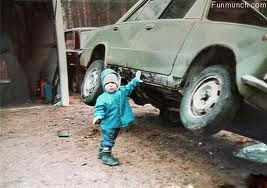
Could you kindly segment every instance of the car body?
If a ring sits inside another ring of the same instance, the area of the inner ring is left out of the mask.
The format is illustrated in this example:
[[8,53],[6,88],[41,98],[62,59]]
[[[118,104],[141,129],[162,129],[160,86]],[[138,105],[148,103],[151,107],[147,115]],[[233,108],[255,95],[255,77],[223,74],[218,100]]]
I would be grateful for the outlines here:
[[65,35],[66,52],[67,58],[67,63],[69,79],[69,85],[70,89],[74,92],[76,92],[80,91],[80,89],[85,70],[84,67],[80,67],[80,58],[82,51],[82,50],[85,46],[85,42],[90,35],[90,32],[96,28],[94,27],[78,27],[80,28],[76,28],[66,29],[64,33]]
[[[185,0],[181,1],[171,0],[141,0],[136,3],[126,14],[113,25],[105,26],[92,31],[90,38],[82,53],[80,60],[81,65],[88,68],[97,60],[103,61],[105,67],[111,67],[118,71],[127,82],[137,70],[141,70],[144,83],[135,93],[132,97],[136,103],[141,104],[150,103],[162,111],[181,110],[181,100],[183,105],[183,98],[190,98],[187,108],[202,108],[200,103],[210,99],[205,99],[203,93],[212,88],[219,93],[230,88],[230,93],[232,98],[236,98],[232,103],[222,109],[231,108],[235,103],[237,107],[240,99],[262,110],[267,111],[267,100],[266,83],[262,80],[267,71],[267,42],[261,39],[266,32],[267,22],[266,17],[250,5],[246,1],[236,0],[230,2],[222,0],[218,1],[206,0]],[[82,96],[87,104],[94,104],[95,97],[87,101],[87,96],[92,94],[91,90],[96,86],[89,85],[94,81],[87,81],[85,76],[82,91]],[[196,124],[203,124],[201,120],[205,115],[200,114],[195,119],[195,126],[190,128],[190,122],[187,128],[195,130],[202,129]],[[224,81],[230,83],[229,87],[222,81],[220,86],[215,85],[218,80],[223,79],[225,72],[231,79],[231,83],[228,78]],[[215,95],[210,101],[218,104],[222,98]],[[207,80],[204,76],[210,74],[204,70],[212,66],[216,66],[208,70],[214,72]],[[215,73],[217,69],[223,70],[218,73],[222,78],[217,79]],[[214,108],[209,104],[209,109],[204,109],[206,115]],[[228,114],[223,118],[232,119],[232,115]],[[224,115],[222,112],[209,117]],[[183,123],[187,125],[187,121],[181,116]],[[191,87],[192,94],[188,91],[187,87]],[[192,84],[198,80],[200,85]],[[230,114],[235,114],[237,108]]]

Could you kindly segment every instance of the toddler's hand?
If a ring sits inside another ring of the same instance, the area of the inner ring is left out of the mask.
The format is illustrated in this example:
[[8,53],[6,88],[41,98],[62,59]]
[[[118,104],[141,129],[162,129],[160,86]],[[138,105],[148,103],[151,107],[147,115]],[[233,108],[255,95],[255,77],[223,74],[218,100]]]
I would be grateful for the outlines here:
[[262,36],[262,40],[265,41],[267,40],[267,33],[266,33]]
[[267,82],[267,73],[266,73],[263,79]]
[[93,125],[96,124],[100,124],[101,119],[99,117],[95,117],[93,120]]
[[135,77],[135,79],[139,81],[139,82],[143,82],[141,79],[141,71],[137,71]]

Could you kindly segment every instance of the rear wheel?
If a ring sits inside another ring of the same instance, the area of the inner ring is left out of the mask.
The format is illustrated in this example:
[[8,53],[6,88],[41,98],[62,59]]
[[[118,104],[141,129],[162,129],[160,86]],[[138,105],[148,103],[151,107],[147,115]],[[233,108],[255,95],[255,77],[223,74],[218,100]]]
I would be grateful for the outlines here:
[[180,124],[180,120],[179,111],[175,109],[171,110],[170,110],[166,108],[162,108],[160,109],[160,113],[159,115],[160,119],[164,122],[165,126],[167,124],[169,126],[175,126],[175,127],[179,125]]
[[83,76],[82,72],[77,70],[76,71],[75,69],[74,74],[71,79],[70,84],[70,85],[72,92],[79,92],[81,91],[81,87]]
[[234,79],[227,68],[222,65],[215,65],[207,68],[197,75],[191,80],[189,84],[184,90],[184,95],[181,102],[180,111],[181,120],[184,126],[188,129],[197,133],[214,134],[216,133],[229,124],[234,117],[239,107],[239,99],[236,88]]
[[97,98],[103,91],[101,84],[100,73],[103,71],[104,67],[104,62],[101,60],[96,60],[90,65],[84,77],[84,79],[81,88],[81,96],[85,104],[93,106],[95,103]]

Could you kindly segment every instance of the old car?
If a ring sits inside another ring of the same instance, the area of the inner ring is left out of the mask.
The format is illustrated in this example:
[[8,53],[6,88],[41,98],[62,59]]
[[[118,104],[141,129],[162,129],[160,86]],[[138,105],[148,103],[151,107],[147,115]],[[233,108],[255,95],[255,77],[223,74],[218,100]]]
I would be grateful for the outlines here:
[[81,85],[86,69],[83,68],[85,67],[80,66],[80,58],[82,51],[85,46],[85,42],[90,35],[90,31],[94,30],[96,28],[94,27],[78,27],[80,28],[76,28],[66,29],[64,33],[65,35],[66,52],[67,58],[67,63],[69,79],[69,88],[74,92],[80,92]]
[[179,112],[182,123],[187,129],[199,133],[213,134],[229,125],[238,110],[241,103],[245,102],[261,110],[267,110],[267,84],[262,80],[267,71],[267,42],[263,41],[262,37],[266,33],[267,21],[266,17],[250,3],[242,0],[235,0],[231,1],[221,0],[140,0],[123,16],[113,25],[105,26],[93,31],[81,55],[81,65],[88,68],[82,84],[81,95],[85,104],[94,105],[97,97],[102,93],[99,76],[101,71],[106,67],[111,67],[122,75],[123,81],[129,81],[134,75],[136,71],[141,70],[144,83],[139,87],[131,97],[139,105],[149,103],[158,108],[165,118],[175,119],[173,112]]

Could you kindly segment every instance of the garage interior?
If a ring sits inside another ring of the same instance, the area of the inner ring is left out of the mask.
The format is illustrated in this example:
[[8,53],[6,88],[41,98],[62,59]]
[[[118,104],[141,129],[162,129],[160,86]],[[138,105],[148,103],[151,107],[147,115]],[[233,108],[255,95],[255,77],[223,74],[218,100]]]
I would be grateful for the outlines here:
[[[52,83],[57,68],[57,64],[59,65],[60,79],[60,88],[64,87],[64,92],[61,92],[61,98],[68,98],[68,84],[65,80],[67,76],[65,66],[65,62],[61,63],[60,59],[64,59],[63,54],[57,51],[66,50],[61,47],[57,48],[58,39],[57,28],[59,24],[55,24],[56,17],[60,12],[59,19],[62,23],[62,13],[59,9],[63,8],[64,28],[87,27],[96,27],[113,23],[125,13],[137,0],[101,1],[80,0],[82,1],[70,0],[2,0],[0,3],[0,91],[0,107],[6,107],[37,104],[41,102],[40,84],[42,79],[47,79]],[[60,29],[63,31],[63,22]],[[65,37],[60,34],[59,37]]]
[[57,45],[55,23],[52,0],[9,0],[5,0],[0,2],[0,7],[1,11],[0,16],[0,91],[1,101],[0,106],[10,106],[23,104],[40,102],[40,80],[48,80],[52,85],[58,65]]

